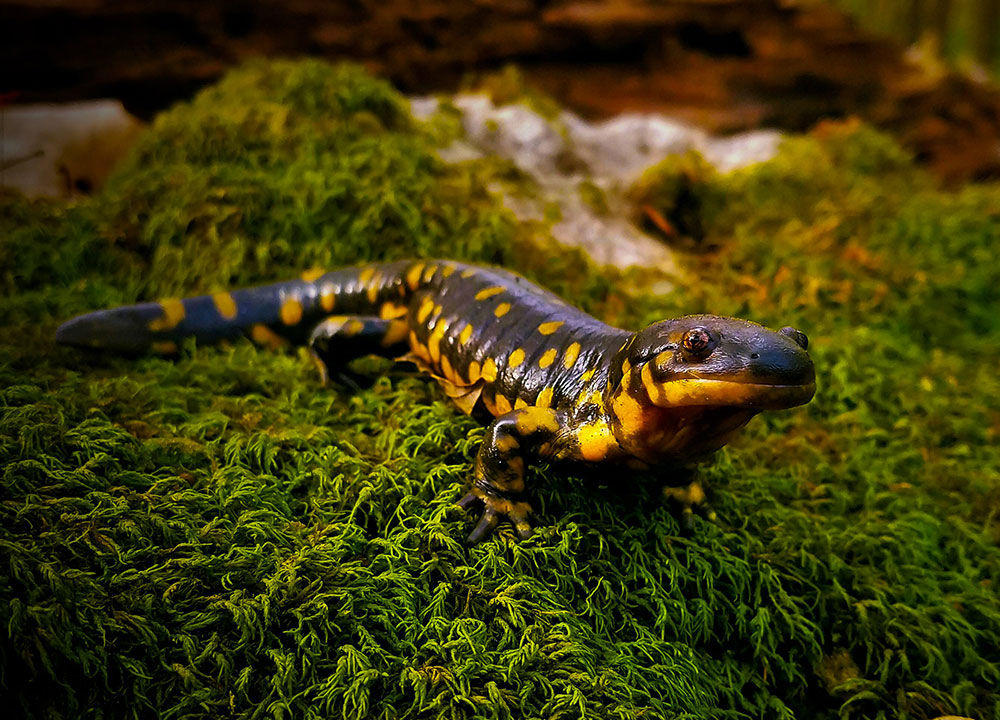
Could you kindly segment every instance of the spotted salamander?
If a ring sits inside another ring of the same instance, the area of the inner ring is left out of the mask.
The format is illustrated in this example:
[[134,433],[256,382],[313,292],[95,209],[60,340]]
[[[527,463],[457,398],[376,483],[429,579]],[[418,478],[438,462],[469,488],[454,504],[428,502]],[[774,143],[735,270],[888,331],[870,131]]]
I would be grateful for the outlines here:
[[[457,503],[466,510],[482,504],[482,516],[467,540],[474,544],[489,535],[503,517],[511,521],[521,539],[530,536],[529,505],[523,496],[526,458],[624,463],[633,467],[682,467],[717,450],[761,410],[794,407],[810,401],[816,388],[805,334],[788,326],[776,332],[746,320],[708,315],[694,315],[657,322],[635,333],[606,325],[510,271],[443,260],[384,262],[330,271],[309,271],[297,280],[185,299],[172,299],[93,312],[71,319],[59,328],[55,339],[64,344],[126,352],[175,352],[182,337],[213,343],[245,335],[268,347],[307,342],[325,378],[342,374],[351,359],[370,354],[405,358],[436,379],[458,407],[468,414],[480,403],[494,416],[475,460],[472,490]],[[682,506],[684,519],[690,523],[692,508],[707,509],[699,483],[673,483],[664,492]]]

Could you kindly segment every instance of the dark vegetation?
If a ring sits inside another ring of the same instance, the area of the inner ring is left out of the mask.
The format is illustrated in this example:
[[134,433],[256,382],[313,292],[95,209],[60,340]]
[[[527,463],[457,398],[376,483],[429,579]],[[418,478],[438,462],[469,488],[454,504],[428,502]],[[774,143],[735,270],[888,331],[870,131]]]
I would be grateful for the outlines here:
[[[3,196],[0,217],[0,702],[32,718],[300,718],[930,718],[949,713],[1000,719],[1000,448],[1000,263],[1000,187],[986,184],[943,193],[892,140],[860,124],[836,124],[788,141],[776,160],[725,177],[685,164],[687,195],[702,198],[700,229],[714,251],[692,254],[674,295],[635,298],[633,279],[613,276],[549,245],[543,227],[519,228],[484,189],[488,165],[445,166],[431,150],[454,124],[417,125],[394,90],[354,68],[307,62],[250,65],[161,116],[111,183],[94,199],[72,206]],[[706,470],[722,520],[683,537],[671,512],[656,505],[655,479],[600,472],[587,483],[558,467],[533,470],[540,531],[519,544],[508,529],[471,550],[461,543],[471,521],[451,505],[464,487],[482,427],[453,409],[432,383],[392,366],[365,392],[321,386],[303,353],[185,346],[180,361],[93,356],[53,346],[55,325],[74,313],[163,295],[186,294],[293,276],[303,269],[417,254],[498,262],[520,270],[608,321],[632,326],[684,312],[713,311],[807,331],[821,385],[806,408],[761,417]],[[667,163],[644,177],[635,194],[670,216],[677,164]]]

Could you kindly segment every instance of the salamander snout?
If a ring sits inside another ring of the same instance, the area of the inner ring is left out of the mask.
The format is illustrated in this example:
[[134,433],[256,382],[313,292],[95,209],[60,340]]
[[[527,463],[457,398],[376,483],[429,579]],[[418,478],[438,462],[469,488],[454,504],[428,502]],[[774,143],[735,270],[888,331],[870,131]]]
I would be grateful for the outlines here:
[[786,326],[778,330],[779,334],[789,337],[804,350],[807,350],[809,342],[806,334],[790,326]]
[[775,331],[754,323],[734,318],[706,315],[698,315],[655,323],[639,333],[633,346],[631,362],[636,366],[646,365],[648,369],[643,377],[647,393],[654,404],[662,406],[721,405],[771,409],[793,407],[809,401],[815,392],[815,373],[806,335],[792,326]]

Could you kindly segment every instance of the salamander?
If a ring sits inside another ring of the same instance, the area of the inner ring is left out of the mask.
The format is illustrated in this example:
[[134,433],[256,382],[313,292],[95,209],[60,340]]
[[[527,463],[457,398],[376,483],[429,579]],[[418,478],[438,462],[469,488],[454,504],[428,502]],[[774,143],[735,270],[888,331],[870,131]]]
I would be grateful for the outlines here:
[[[179,340],[193,335],[199,342],[218,342],[248,335],[254,342],[273,347],[306,342],[325,379],[342,375],[353,358],[373,354],[406,359],[434,378],[463,413],[482,405],[494,418],[475,459],[471,489],[457,504],[467,510],[482,505],[481,516],[467,540],[481,542],[505,518],[521,539],[531,535],[530,506],[524,495],[525,461],[533,458],[622,463],[634,468],[682,468],[717,451],[762,410],[791,408],[808,402],[815,392],[815,375],[805,334],[789,326],[775,331],[745,320],[704,314],[663,320],[633,332],[607,325],[510,271],[446,260],[410,260],[306,273],[296,280],[184,299],[170,299],[92,312],[66,321],[55,334],[58,343],[130,353],[176,353]],[[680,504],[688,525],[694,508],[711,515],[698,482],[668,484],[663,493]]]

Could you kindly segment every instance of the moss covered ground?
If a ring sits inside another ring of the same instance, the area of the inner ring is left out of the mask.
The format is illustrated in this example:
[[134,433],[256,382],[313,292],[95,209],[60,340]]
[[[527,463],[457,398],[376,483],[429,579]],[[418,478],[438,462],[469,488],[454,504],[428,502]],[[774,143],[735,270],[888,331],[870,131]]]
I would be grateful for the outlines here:
[[[519,227],[488,192],[483,165],[445,166],[433,153],[454,123],[416,124],[394,89],[353,67],[281,62],[248,66],[159,117],[110,184],[92,199],[71,204],[0,199],[0,705],[36,718],[930,718],[951,713],[1000,720],[1000,262],[1000,187],[990,184],[943,192],[889,139],[862,125],[842,122],[787,141],[775,160],[721,177],[688,158],[651,169],[633,191],[670,217],[681,172],[686,214],[696,211],[705,252],[685,252],[687,274],[667,297],[624,294],[633,279],[613,276],[546,244],[544,229]],[[476,548],[462,545],[472,521],[453,506],[465,485],[482,426],[453,409],[433,384],[401,367],[384,367],[370,389],[323,388],[302,352],[184,346],[180,360],[91,356],[53,345],[54,327],[72,314],[123,303],[291,277],[306,268],[418,255],[482,260],[516,268],[609,321],[631,326],[686,312],[712,311],[806,330],[820,380],[816,399],[805,408],[762,416],[706,470],[721,521],[681,535],[674,515],[656,502],[655,478],[608,472],[582,478],[558,466],[533,469],[539,531],[530,541],[515,543],[508,527]]]

